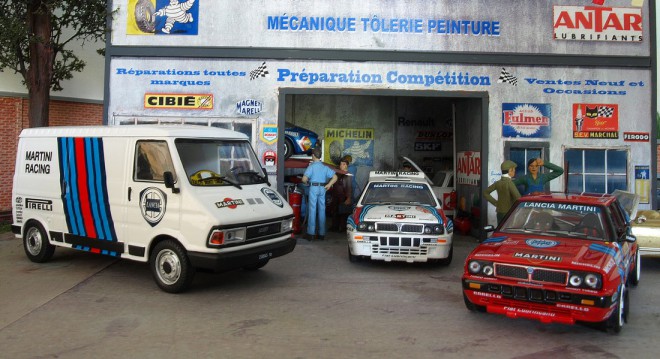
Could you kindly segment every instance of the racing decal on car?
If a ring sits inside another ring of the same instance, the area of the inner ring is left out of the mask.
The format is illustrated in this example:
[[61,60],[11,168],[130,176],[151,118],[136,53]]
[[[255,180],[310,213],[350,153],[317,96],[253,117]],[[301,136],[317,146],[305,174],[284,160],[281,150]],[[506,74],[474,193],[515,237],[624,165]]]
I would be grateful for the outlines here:
[[522,204],[523,208],[538,208],[551,209],[572,211],[584,213],[600,213],[600,208],[595,206],[572,204],[559,203],[537,202],[525,202]]
[[562,258],[562,257],[558,256],[554,256],[542,254],[537,254],[525,253],[517,252],[512,256],[515,258],[521,258],[530,260],[530,262],[539,261],[561,262]]
[[238,205],[244,205],[244,201],[242,199],[238,199],[224,198],[224,200],[220,202],[216,202],[215,204],[217,208],[228,208],[233,209],[237,208]]
[[271,189],[265,187],[261,189],[261,192],[272,202],[276,205],[281,208],[283,207],[283,203],[282,199]]
[[166,194],[158,188],[154,187],[149,187],[140,192],[140,207],[143,218],[153,227],[157,225],[163,219],[166,209]]
[[103,142],[103,138],[81,137],[58,137],[59,166],[61,179],[60,184],[67,227],[68,232],[74,235],[108,241],[117,242],[117,238],[108,193]]
[[526,244],[531,247],[543,249],[544,248],[551,248],[556,246],[560,243],[559,242],[551,240],[541,239],[526,239]]
[[417,216],[408,214],[400,213],[396,213],[398,214],[386,214],[382,217],[387,218],[394,218],[400,220],[406,219],[410,219],[417,218]]
[[25,201],[25,209],[29,209],[45,211],[52,211],[53,209],[53,201],[51,200],[38,199],[30,198],[26,198]]
[[501,236],[497,237],[492,237],[485,240],[481,243],[500,243],[504,241],[507,237],[505,236]]
[[406,211],[410,209],[412,207],[406,206],[388,206],[387,208],[393,211],[401,212],[402,211]]

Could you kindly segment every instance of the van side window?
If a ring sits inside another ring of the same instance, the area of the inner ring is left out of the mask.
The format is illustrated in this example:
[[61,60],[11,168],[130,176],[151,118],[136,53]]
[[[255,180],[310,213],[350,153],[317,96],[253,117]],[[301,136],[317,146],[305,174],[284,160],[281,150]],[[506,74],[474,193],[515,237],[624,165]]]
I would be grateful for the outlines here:
[[168,147],[166,141],[138,141],[136,145],[133,179],[137,181],[146,181],[163,182],[163,176],[164,172],[169,171],[173,174],[176,182],[176,174],[174,170]]

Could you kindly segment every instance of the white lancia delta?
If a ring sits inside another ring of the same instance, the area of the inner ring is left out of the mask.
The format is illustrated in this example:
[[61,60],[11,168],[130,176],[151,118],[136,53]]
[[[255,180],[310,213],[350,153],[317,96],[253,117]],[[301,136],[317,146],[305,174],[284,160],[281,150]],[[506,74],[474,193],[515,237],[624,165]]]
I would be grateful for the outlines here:
[[438,202],[425,175],[419,172],[404,172],[372,171],[367,185],[353,213],[347,220],[348,257],[353,262],[366,258],[374,260],[416,262],[425,262],[447,266],[452,260],[453,248],[452,244],[453,230],[453,222],[446,217],[442,209],[442,204]]

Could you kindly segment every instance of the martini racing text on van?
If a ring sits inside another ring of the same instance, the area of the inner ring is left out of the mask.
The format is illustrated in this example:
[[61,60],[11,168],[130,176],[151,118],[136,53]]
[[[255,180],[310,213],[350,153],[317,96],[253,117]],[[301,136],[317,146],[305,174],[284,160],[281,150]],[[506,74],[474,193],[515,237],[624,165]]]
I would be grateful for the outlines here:
[[26,257],[35,262],[44,262],[50,259],[58,246],[149,263],[155,281],[162,290],[174,293],[184,291],[191,284],[196,268],[218,271],[241,268],[252,270],[263,267],[270,259],[290,253],[297,243],[292,235],[293,213],[291,207],[271,186],[246,136],[237,132],[210,127],[188,126],[143,126],[104,126],[36,128],[23,130],[19,139],[12,194],[13,212],[12,231],[23,240]]
[[348,257],[353,262],[363,258],[388,261],[425,262],[446,265],[450,264],[453,254],[453,222],[446,217],[425,175],[420,172],[400,172],[372,171],[367,185],[353,213],[347,220]]

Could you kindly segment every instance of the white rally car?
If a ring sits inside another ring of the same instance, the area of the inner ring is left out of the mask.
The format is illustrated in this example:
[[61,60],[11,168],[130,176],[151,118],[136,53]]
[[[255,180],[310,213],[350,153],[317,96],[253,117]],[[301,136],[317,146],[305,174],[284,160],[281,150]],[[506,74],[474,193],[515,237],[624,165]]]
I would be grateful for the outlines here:
[[351,263],[364,258],[375,260],[415,262],[425,262],[446,265],[451,263],[453,251],[453,222],[446,217],[442,209],[442,204],[438,202],[425,175],[419,172],[404,172],[372,171],[367,185],[353,213],[347,220],[348,253]]

